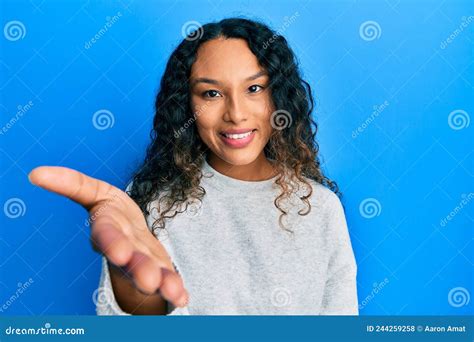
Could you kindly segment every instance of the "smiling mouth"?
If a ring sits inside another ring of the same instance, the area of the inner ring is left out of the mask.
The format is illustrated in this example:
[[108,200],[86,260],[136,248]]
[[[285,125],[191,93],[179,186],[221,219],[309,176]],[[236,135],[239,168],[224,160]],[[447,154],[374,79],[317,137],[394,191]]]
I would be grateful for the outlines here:
[[250,130],[247,132],[236,134],[232,134],[221,132],[219,134],[224,137],[229,139],[236,140],[244,139],[248,137],[254,132],[257,130],[255,129],[251,130]]

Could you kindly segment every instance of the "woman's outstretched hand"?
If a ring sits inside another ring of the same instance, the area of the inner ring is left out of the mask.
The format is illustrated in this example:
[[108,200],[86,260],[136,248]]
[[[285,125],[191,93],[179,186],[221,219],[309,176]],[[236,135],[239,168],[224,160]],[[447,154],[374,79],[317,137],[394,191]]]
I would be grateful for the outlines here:
[[188,295],[181,278],[175,271],[170,258],[161,243],[149,230],[144,216],[140,209],[132,199],[123,191],[103,181],[88,176],[75,170],[63,167],[57,167],[41,166],[31,171],[29,178],[33,184],[66,197],[80,204],[89,212],[89,221],[91,225],[91,242],[94,249],[100,252],[114,265],[123,269],[130,278],[135,287],[145,294],[150,295],[156,294],[158,289],[164,299],[178,307],[186,306]]

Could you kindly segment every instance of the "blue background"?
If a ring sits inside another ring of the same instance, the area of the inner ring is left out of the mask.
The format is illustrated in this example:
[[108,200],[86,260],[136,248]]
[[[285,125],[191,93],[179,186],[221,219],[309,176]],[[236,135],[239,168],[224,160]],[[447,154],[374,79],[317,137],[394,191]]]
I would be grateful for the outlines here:
[[[100,258],[89,246],[86,212],[70,201],[32,186],[26,174],[37,165],[60,165],[72,167],[121,187],[125,185],[144,153],[152,120],[154,96],[169,54],[182,38],[181,29],[190,21],[204,23],[230,16],[241,15],[264,21],[287,37],[299,60],[305,77],[312,85],[317,101],[315,117],[320,126],[319,137],[325,170],[341,187],[349,227],[359,269],[358,288],[361,315],[472,314],[473,273],[472,128],[468,121],[473,112],[473,42],[474,24],[467,1],[289,1],[285,2],[269,1],[44,1],[2,1],[0,28],[15,20],[24,24],[24,37],[17,39],[0,32],[0,63],[1,125],[5,128],[20,106],[34,104],[0,136],[0,203],[2,207],[0,245],[0,307],[31,278],[30,286],[3,310],[3,314],[95,314],[92,294],[97,287],[100,270]],[[95,128],[92,119],[94,113],[103,109],[110,111],[114,119],[114,126],[102,130]],[[85,44],[119,11],[122,16],[88,49]],[[360,32],[360,26],[374,20],[379,26],[375,39]],[[365,199],[375,199],[375,214],[360,207]],[[20,200],[20,213],[16,215],[8,205],[10,199]],[[460,121],[448,122],[449,114],[460,109]],[[449,291],[461,287],[461,295],[448,299]],[[373,110],[385,102],[389,104],[374,117]],[[359,133],[353,134],[369,117],[373,119]],[[441,221],[457,207],[456,212],[444,226]]]

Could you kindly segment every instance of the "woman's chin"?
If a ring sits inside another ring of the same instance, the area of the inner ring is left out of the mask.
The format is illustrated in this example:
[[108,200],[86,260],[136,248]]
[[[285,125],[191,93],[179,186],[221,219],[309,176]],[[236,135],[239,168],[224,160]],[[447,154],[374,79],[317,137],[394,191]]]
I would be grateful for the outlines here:
[[259,151],[234,150],[228,151],[223,151],[224,153],[217,155],[219,158],[229,164],[236,166],[241,166],[250,164],[256,160],[259,154]]

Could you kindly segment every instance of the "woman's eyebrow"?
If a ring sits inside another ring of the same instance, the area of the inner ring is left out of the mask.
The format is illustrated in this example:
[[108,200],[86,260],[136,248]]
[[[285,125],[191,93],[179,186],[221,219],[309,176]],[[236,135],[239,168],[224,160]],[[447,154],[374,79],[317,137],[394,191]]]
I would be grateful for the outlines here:
[[[197,84],[198,83],[205,83],[209,84],[220,85],[221,83],[220,81],[213,79],[212,79],[205,77],[195,78],[191,83],[191,86],[193,86]],[[245,81],[255,80],[256,79],[262,76],[267,75],[267,72],[263,70],[262,70],[253,75],[246,78]]]
[[247,78],[246,81],[254,80],[262,76],[267,75],[268,75],[266,71],[262,70],[253,75]]

